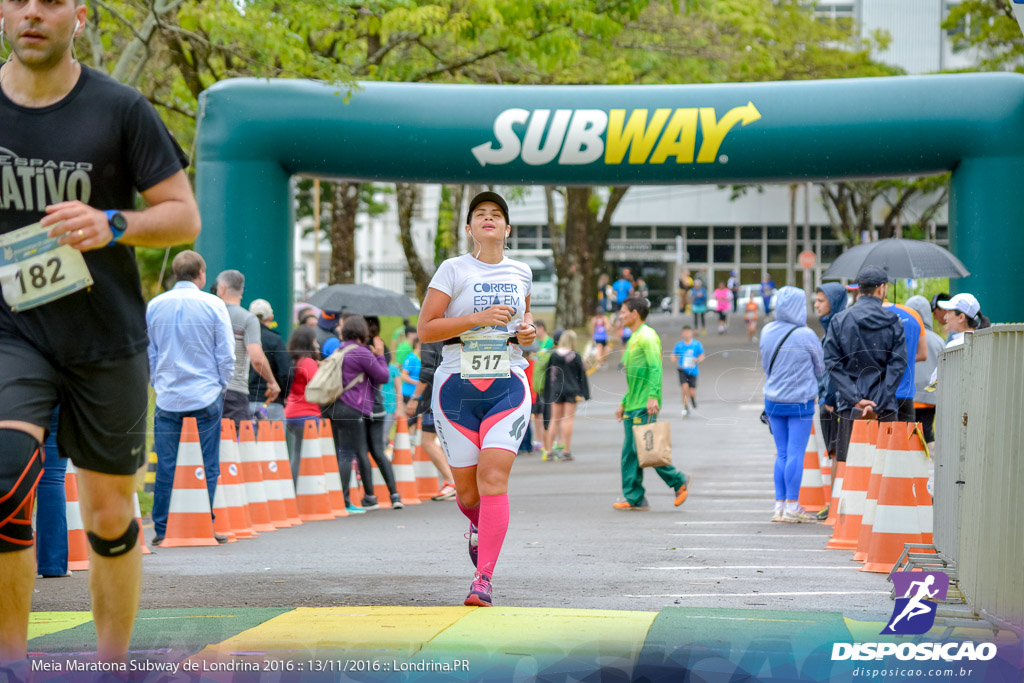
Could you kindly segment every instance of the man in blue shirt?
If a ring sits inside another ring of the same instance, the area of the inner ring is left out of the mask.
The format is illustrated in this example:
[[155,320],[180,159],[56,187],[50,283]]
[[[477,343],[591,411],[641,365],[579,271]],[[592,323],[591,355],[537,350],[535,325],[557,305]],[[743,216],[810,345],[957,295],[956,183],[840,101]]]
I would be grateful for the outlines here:
[[617,303],[619,308],[633,292],[634,288],[633,284],[630,279],[631,274],[628,268],[621,271],[620,279],[614,282],[612,286],[616,294]]
[[[148,352],[151,382],[156,392],[156,405],[154,415],[154,445],[157,461],[152,515],[155,533],[152,545],[160,545],[165,534],[183,419],[192,416],[197,423],[211,508],[219,472],[219,450],[221,434],[222,397],[233,374],[235,359],[235,343],[233,330],[226,306],[218,297],[203,291],[206,281],[206,265],[202,257],[194,251],[183,251],[171,262],[176,281],[174,288],[152,299],[147,306],[146,318],[149,341]],[[215,534],[217,542],[227,542],[227,537]]]
[[411,400],[418,382],[422,366],[420,357],[421,349],[421,345],[417,336],[412,336],[412,351],[408,353],[402,362],[402,389],[403,401]]
[[771,298],[776,289],[775,284],[770,275],[765,275],[762,283],[760,289],[764,305],[765,315],[767,316],[771,311]]
[[683,402],[682,417],[688,416],[687,402],[688,398],[693,408],[697,408],[695,397],[699,367],[699,363],[704,361],[706,357],[705,350],[700,341],[694,340],[692,327],[685,325],[682,329],[681,340],[676,343],[673,350],[673,355],[676,360],[679,379],[681,385]]
[[927,360],[927,345],[922,343],[925,338],[923,324],[916,312],[903,305],[886,302],[883,307],[897,314],[902,321],[904,329],[907,365],[895,394],[897,401],[897,421],[916,423],[916,411],[914,405],[914,397],[916,393],[916,361]]

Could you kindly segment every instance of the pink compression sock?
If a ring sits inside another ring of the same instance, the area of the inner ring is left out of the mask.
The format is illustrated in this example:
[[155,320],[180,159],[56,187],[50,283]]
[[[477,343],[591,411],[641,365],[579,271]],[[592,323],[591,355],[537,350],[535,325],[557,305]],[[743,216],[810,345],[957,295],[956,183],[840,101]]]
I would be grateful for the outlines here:
[[465,507],[461,501],[456,497],[457,504],[460,510],[471,522],[475,526],[479,527],[480,505],[472,509]]
[[491,577],[501,549],[508,528],[510,515],[508,498],[507,494],[491,496],[482,495],[480,507],[478,572]]

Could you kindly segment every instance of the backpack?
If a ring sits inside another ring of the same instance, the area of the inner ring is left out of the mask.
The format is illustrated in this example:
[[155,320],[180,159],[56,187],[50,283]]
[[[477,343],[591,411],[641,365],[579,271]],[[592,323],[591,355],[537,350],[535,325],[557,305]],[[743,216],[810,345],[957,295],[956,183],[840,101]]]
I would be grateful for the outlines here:
[[324,406],[329,405],[364,379],[364,375],[362,372],[346,385],[342,386],[342,368],[344,357],[351,349],[355,348],[358,344],[352,344],[346,347],[338,349],[322,362],[314,376],[307,384],[305,390],[305,401]]

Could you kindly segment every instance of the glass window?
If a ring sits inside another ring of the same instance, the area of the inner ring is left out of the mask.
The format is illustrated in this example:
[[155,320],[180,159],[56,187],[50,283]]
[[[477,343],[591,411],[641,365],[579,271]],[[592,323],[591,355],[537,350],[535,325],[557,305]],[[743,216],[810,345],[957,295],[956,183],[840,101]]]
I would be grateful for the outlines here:
[[741,244],[741,263],[761,263],[761,244]]
[[708,227],[699,227],[691,226],[686,228],[686,236],[688,240],[704,240],[708,239]]
[[733,240],[735,237],[735,227],[714,227],[714,240]]
[[767,259],[768,263],[783,264],[787,263],[787,246],[783,244],[769,244],[767,248]]
[[538,226],[534,225],[522,225],[520,226],[516,226],[516,235],[521,239],[533,239],[537,237],[538,233]]
[[835,233],[833,227],[830,225],[825,225],[820,227],[821,235],[821,240],[832,240],[836,239]]
[[728,264],[734,262],[735,252],[734,244],[720,244],[716,243],[714,246],[713,251],[714,262],[720,264]]
[[706,263],[708,259],[708,249],[707,245],[689,244],[687,246],[687,258],[689,263]]
[[740,231],[741,240],[755,240],[760,241],[762,236],[762,226],[743,226]]
[[949,232],[948,225],[936,225],[936,240],[947,240],[949,236]]
[[647,226],[628,226],[626,229],[626,239],[633,240],[651,240],[651,227]]
[[824,263],[832,263],[839,255],[843,253],[843,249],[842,245],[836,244],[823,244],[821,247],[821,261]]
[[676,236],[682,234],[679,227],[660,227],[656,227],[656,233],[655,238],[659,240],[675,240]]
[[770,240],[777,240],[775,239],[786,240],[788,237],[788,226],[767,226],[767,238]]

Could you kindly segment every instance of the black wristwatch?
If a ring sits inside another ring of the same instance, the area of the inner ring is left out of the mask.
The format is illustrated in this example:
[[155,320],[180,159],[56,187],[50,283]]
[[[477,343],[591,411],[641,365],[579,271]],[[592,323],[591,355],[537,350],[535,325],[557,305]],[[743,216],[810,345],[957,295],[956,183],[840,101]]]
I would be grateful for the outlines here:
[[113,236],[108,246],[113,245],[121,239],[127,230],[127,221],[123,214],[117,210],[105,210],[107,216],[109,228],[111,229]]
[[418,401],[422,398],[421,397],[413,396],[411,398],[410,396],[410,401],[415,401],[420,402]]

